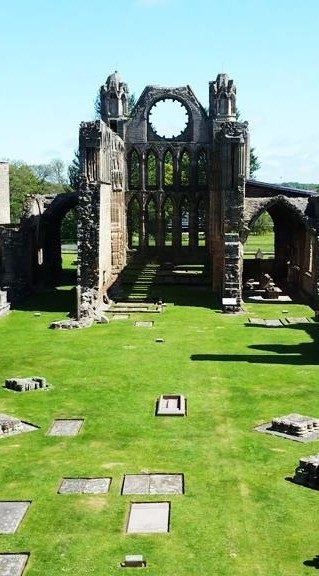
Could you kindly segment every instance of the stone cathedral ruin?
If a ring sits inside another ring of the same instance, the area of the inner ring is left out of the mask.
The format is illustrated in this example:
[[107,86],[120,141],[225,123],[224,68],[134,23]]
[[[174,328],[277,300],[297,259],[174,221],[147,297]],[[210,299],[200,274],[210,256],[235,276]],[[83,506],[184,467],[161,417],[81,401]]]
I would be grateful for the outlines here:
[[[263,272],[269,274],[279,283],[304,295],[315,308],[319,306],[318,278],[319,272],[319,194],[249,180],[249,140],[248,123],[236,120],[236,87],[226,74],[219,74],[216,80],[209,83],[209,107],[206,111],[189,86],[173,88],[147,86],[130,111],[128,87],[116,72],[109,76],[100,91],[101,120],[81,123],[79,140],[82,177],[79,191],[53,196],[28,196],[19,225],[10,224],[6,163],[0,164],[0,287],[8,292],[9,300],[13,302],[45,285],[56,285],[61,269],[61,221],[69,210],[76,208],[78,217],[77,319],[93,319],[108,292],[125,267],[132,253],[147,261],[209,263],[211,289],[221,299],[232,299],[234,311],[240,308],[244,281]],[[275,249],[274,258],[260,262],[243,260],[243,248],[253,223],[263,211],[268,211],[274,223]],[[179,134],[167,136],[159,133],[151,118],[156,106],[167,101],[177,104],[185,113],[186,123]]]

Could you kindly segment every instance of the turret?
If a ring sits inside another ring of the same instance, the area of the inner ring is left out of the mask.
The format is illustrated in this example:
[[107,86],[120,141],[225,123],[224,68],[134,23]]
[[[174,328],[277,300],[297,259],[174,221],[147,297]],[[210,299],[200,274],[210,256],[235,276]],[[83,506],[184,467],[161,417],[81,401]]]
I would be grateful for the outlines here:
[[236,121],[236,88],[232,79],[231,81],[227,74],[221,73],[223,74],[218,74],[216,81],[210,82],[209,87],[209,111],[210,117],[214,120],[219,120],[223,122]]
[[101,114],[101,119],[106,122],[111,129],[122,137],[123,137],[123,127],[128,114],[128,101],[129,93],[127,84],[122,81],[119,73],[116,71],[108,77],[105,84],[101,87],[100,92]]

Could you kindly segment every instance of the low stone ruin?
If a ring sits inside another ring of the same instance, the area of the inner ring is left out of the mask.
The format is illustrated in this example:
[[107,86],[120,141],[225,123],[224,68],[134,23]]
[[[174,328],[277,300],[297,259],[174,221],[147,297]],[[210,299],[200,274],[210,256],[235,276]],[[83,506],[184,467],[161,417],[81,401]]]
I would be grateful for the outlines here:
[[271,429],[281,433],[299,437],[304,437],[315,432],[319,432],[319,419],[316,419],[296,413],[292,413],[285,416],[274,418],[271,423]]
[[319,489],[319,454],[311,456],[300,459],[299,464],[295,471],[295,474],[293,478],[293,481],[298,484],[315,489]]
[[70,319],[69,319],[54,321],[50,324],[49,328],[54,329],[63,330],[67,330],[78,329],[87,327],[91,326],[93,322],[93,318],[88,317],[84,317],[80,319],[82,320]]
[[49,388],[45,378],[41,377],[29,377],[27,378],[10,378],[5,380],[5,388],[19,392],[24,392],[33,390],[44,389]]
[[21,432],[23,431],[23,426],[22,422],[15,418],[8,416],[4,414],[0,414],[0,436],[1,436],[12,433]]

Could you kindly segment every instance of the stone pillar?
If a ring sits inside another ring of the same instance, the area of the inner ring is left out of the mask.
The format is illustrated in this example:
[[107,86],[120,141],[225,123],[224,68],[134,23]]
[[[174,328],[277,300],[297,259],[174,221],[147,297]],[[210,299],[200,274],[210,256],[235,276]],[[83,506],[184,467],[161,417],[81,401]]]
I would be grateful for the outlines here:
[[10,204],[9,183],[9,162],[0,162],[0,224],[10,224]]

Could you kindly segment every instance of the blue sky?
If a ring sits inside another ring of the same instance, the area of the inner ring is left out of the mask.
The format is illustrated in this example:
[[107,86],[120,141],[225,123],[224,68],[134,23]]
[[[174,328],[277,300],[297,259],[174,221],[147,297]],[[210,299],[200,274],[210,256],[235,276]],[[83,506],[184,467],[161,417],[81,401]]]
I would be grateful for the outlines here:
[[30,163],[42,163],[58,157],[69,163],[77,144],[79,122],[93,119],[95,98],[100,86],[116,68],[137,98],[146,85],[179,86],[189,84],[203,105],[208,105],[208,82],[215,79],[219,72],[227,72],[237,85],[237,103],[242,119],[249,120],[252,143],[263,166],[256,177],[269,182],[295,181],[319,183],[319,42],[318,38],[319,0],[145,0],[15,0],[0,0],[0,159],[20,159]]

